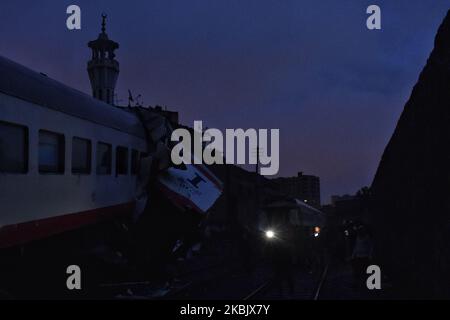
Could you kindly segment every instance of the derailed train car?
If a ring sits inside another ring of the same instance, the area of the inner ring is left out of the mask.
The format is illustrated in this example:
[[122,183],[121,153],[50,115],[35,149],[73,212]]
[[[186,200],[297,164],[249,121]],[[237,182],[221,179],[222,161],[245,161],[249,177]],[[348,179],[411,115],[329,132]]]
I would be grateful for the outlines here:
[[[47,239],[66,234],[72,234],[71,243],[80,244],[87,241],[86,234],[92,235],[92,226],[132,221],[133,213],[135,222],[143,210],[149,210],[153,191],[169,200],[178,209],[202,215],[212,205],[222,192],[221,182],[203,166],[171,167],[169,157],[170,125],[162,118],[143,108],[122,108],[109,105],[51,79],[44,74],[34,72],[5,58],[0,57],[0,254],[14,252],[19,248],[21,257],[27,252],[23,249],[33,247],[38,243],[44,243],[43,247],[49,247]],[[52,252],[54,257],[72,249],[62,242]],[[202,179],[202,184],[190,183],[199,175]],[[78,236],[77,230],[83,230],[83,236]],[[6,264],[10,259],[2,259],[2,265]]]

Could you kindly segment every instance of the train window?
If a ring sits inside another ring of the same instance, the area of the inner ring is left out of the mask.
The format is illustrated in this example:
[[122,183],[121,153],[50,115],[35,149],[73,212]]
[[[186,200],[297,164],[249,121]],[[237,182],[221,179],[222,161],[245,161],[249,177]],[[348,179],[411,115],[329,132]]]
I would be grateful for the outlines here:
[[112,145],[100,142],[99,142],[97,146],[97,174],[102,175],[110,175],[112,171]]
[[117,147],[116,150],[116,174],[119,175],[126,175],[128,172],[128,149],[124,147]]
[[90,140],[74,137],[72,141],[72,173],[77,174],[91,174],[91,142]]
[[56,133],[43,130],[39,130],[39,173],[56,173],[60,174],[64,173],[65,161],[65,146],[64,135]]
[[131,153],[131,174],[133,175],[137,175],[138,171],[139,157],[139,153],[137,150],[133,149]]
[[26,127],[14,124],[4,122],[0,122],[0,173],[27,173],[28,169],[28,130]]

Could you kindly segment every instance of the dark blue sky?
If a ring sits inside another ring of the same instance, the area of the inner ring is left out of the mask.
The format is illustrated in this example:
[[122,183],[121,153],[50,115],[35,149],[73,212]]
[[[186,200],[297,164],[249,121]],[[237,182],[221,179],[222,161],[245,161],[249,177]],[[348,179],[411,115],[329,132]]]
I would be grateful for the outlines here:
[[[322,185],[322,202],[328,202],[331,194],[352,193],[371,182],[382,153],[405,103],[432,48],[435,33],[450,6],[450,0],[341,1],[331,0],[240,0],[82,1],[41,0],[37,1],[1,0],[0,5],[0,54],[90,94],[86,63],[90,56],[86,43],[96,38],[100,30],[100,15],[103,10],[109,14],[107,30],[110,37],[122,46],[116,53],[122,67],[117,92],[125,104],[128,88],[143,95],[145,104],[166,105],[180,112],[182,122],[190,126],[194,120],[203,120],[208,127],[229,128],[280,128],[280,175],[288,176],[300,171],[320,176]],[[75,3],[82,8],[82,31],[68,31],[65,26],[66,7]],[[366,7],[375,3],[382,8],[382,31],[368,31],[365,25]]]

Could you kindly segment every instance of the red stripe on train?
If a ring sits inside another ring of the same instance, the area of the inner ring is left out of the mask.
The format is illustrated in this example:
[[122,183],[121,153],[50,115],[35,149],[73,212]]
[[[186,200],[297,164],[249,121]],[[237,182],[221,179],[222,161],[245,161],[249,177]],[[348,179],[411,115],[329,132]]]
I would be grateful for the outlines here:
[[69,214],[43,219],[30,221],[28,222],[5,226],[0,228],[0,248],[5,248],[23,244],[36,240],[45,238],[54,235],[79,228],[83,226],[90,225],[119,216],[132,214],[134,207],[134,202],[131,202],[123,204],[95,209],[76,213]]

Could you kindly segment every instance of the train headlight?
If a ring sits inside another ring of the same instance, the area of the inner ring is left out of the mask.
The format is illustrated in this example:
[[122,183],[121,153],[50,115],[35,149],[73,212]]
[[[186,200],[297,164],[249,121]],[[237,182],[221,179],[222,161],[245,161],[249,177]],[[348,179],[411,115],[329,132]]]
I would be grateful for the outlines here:
[[320,235],[320,231],[321,231],[320,227],[315,227],[314,230],[314,235],[313,233],[314,237],[318,237]]
[[266,237],[269,239],[271,239],[275,237],[275,233],[271,230],[267,230],[265,233]]

